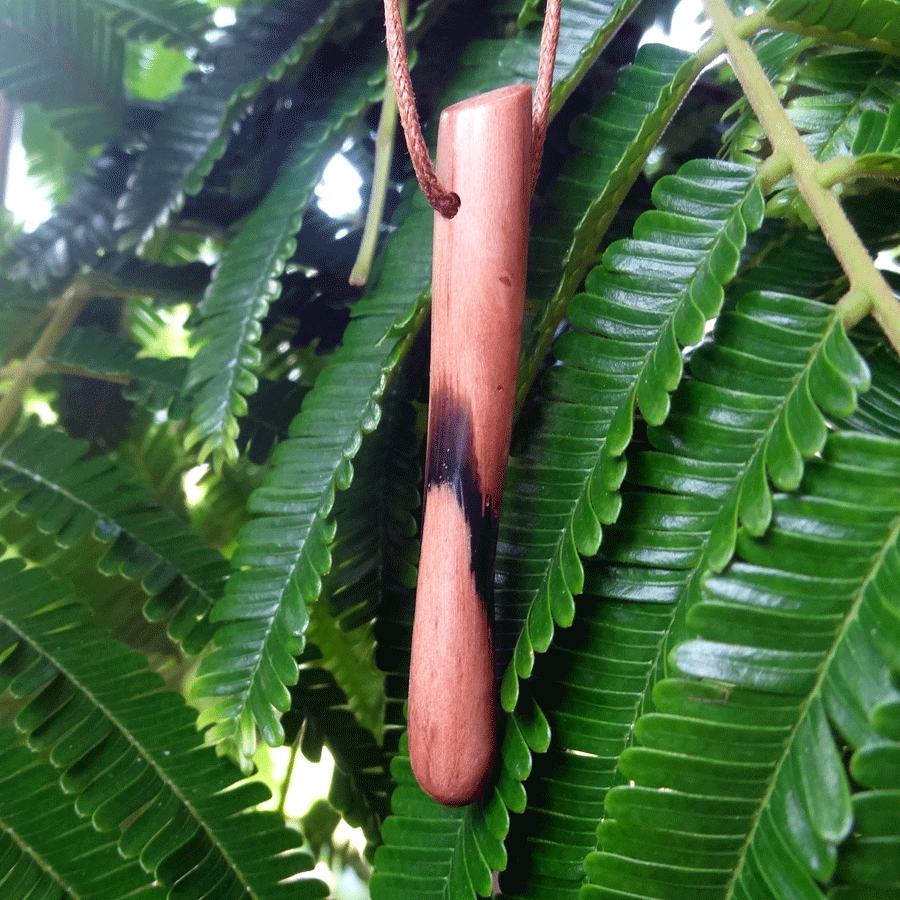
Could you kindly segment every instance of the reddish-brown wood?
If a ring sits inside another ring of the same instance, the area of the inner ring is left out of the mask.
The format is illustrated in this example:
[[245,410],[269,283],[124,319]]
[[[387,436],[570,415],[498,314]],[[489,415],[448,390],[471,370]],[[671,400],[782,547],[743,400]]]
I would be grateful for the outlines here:
[[497,526],[509,446],[521,336],[525,284],[532,139],[530,86],[506,87],[451,106],[440,117],[436,171],[441,184],[461,197],[460,211],[451,221],[435,215],[430,396],[425,512],[411,660],[409,708],[409,741],[412,767],[422,788],[444,805],[458,805],[478,799],[489,781],[495,756],[496,696],[493,655],[493,574]]

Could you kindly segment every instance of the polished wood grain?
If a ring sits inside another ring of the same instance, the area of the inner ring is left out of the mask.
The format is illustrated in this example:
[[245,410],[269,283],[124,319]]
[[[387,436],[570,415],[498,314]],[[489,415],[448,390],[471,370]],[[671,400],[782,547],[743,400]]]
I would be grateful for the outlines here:
[[425,511],[411,660],[409,707],[409,744],[413,769],[422,788],[444,805],[460,805],[477,799],[489,783],[494,761],[496,737],[496,693],[493,654],[493,575],[498,519],[509,447],[521,336],[525,284],[531,159],[531,88],[525,84],[495,90],[447,108],[440,118],[436,169],[441,184],[461,197],[461,209],[451,221],[435,215],[430,393]]

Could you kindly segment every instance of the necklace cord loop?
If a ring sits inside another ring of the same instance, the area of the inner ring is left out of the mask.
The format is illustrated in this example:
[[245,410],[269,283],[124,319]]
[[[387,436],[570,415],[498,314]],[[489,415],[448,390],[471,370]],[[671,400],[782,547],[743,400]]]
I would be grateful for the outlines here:
[[[437,178],[423,135],[417,111],[409,69],[404,32],[398,0],[384,0],[385,14],[386,42],[392,78],[400,117],[409,153],[418,182],[430,205],[445,218],[452,219],[459,210],[461,201],[457,194],[444,188]],[[539,70],[532,112],[532,156],[531,189],[533,193],[538,177],[549,116],[555,59],[560,27],[561,0],[547,0],[540,47]]]

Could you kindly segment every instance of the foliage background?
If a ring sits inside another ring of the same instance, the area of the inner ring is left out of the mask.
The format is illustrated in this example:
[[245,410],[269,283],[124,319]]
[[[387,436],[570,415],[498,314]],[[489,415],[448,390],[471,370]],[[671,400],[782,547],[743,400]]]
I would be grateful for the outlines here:
[[[792,0],[734,10],[710,0],[717,30],[696,54],[638,42],[644,27],[672,8],[602,0],[565,0],[550,132],[534,204],[519,405],[504,502],[496,582],[502,743],[495,781],[483,801],[457,810],[438,807],[416,787],[408,765],[403,717],[420,511],[432,214],[416,190],[402,146],[392,157],[374,270],[363,290],[347,284],[362,225],[325,216],[313,198],[327,161],[341,149],[370,187],[384,68],[381,12],[375,0],[244,2],[223,29],[199,0],[0,0],[0,90],[19,113],[30,172],[52,189],[53,215],[29,235],[3,221],[0,567],[0,890],[4,898],[317,897],[329,888],[309,872],[316,858],[368,881],[371,897],[637,897],[898,899],[900,892],[900,372],[895,272],[874,269],[900,246],[896,177],[900,172],[900,10],[894,0],[832,4]],[[540,3],[423,0],[408,11],[416,90],[425,122],[453,100],[536,74]],[[316,760],[326,746],[336,762],[327,798],[298,820],[285,801],[306,768],[272,776],[259,742]],[[334,835],[341,819],[363,831],[363,857]],[[721,62],[746,37],[773,91],[749,61]]]

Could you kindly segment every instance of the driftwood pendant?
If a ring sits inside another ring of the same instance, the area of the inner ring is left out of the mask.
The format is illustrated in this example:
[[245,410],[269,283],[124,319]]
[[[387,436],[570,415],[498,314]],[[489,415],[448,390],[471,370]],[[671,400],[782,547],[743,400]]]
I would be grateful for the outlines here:
[[532,152],[531,89],[527,84],[492,91],[449,107],[440,118],[436,168],[439,181],[463,200],[459,213],[449,221],[435,214],[431,358],[424,522],[412,645],[409,700],[409,742],[412,767],[421,787],[442,805],[461,805],[479,798],[489,782],[494,763],[496,736],[496,693],[493,646],[493,582],[498,520],[509,447],[523,317]]

